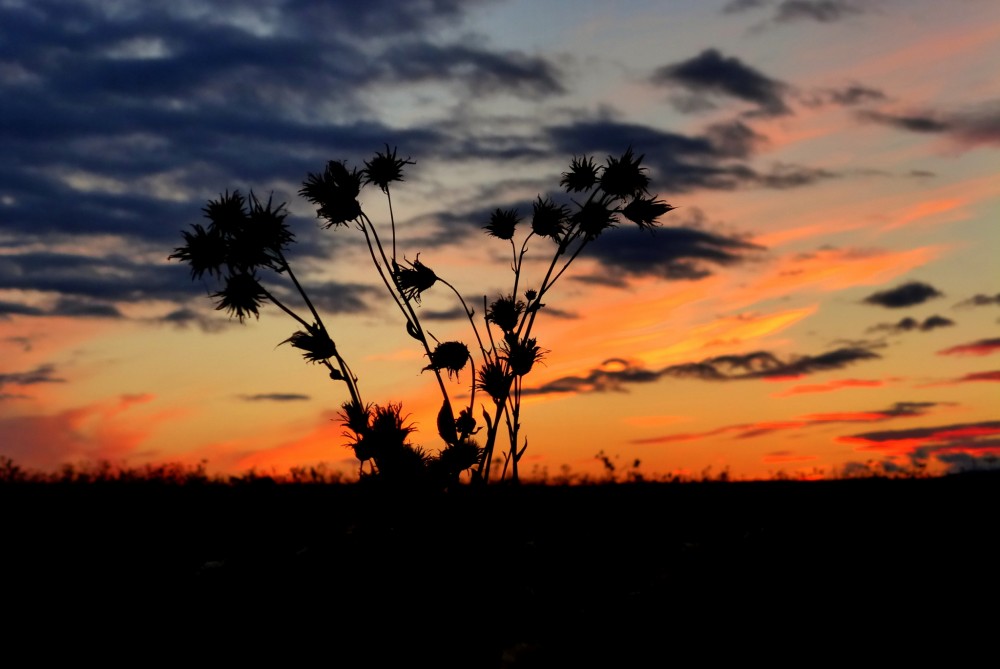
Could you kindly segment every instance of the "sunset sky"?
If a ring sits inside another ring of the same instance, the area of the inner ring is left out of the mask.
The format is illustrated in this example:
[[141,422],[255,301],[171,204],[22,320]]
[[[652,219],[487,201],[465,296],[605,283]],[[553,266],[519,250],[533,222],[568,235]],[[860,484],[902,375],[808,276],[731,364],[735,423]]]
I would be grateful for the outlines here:
[[[600,163],[632,146],[648,166],[652,192],[676,207],[654,235],[624,225],[599,237],[548,296],[535,330],[546,356],[525,381],[523,472],[599,472],[599,450],[648,474],[729,472],[735,477],[849,472],[870,460],[891,468],[923,464],[937,472],[986,466],[1000,454],[1000,5],[992,0],[421,1],[313,2],[306,0],[0,0],[0,455],[38,470],[102,459],[128,464],[207,461],[212,472],[268,471],[323,462],[352,473],[357,467],[335,415],[348,392],[282,342],[297,325],[272,305],[243,325],[213,308],[214,281],[192,281],[188,266],[167,259],[208,200],[235,188],[287,201],[297,242],[290,253],[369,402],[401,402],[419,429],[413,440],[432,451],[441,447],[434,425],[440,398],[426,362],[373,270],[362,236],[354,229],[325,230],[297,189],[332,158],[358,167],[387,144],[415,161],[392,191],[401,255],[424,262],[476,304],[510,290],[510,247],[482,231],[495,207],[517,208],[526,219],[538,194],[570,202],[558,183],[573,156],[592,155]],[[475,341],[452,293],[436,285],[421,301],[425,325],[438,339]],[[552,242],[539,238],[531,243],[523,287],[539,284]],[[386,198],[371,185],[360,196],[367,214],[388,230]],[[468,370],[451,389],[456,398],[468,391]],[[281,295],[291,294],[278,277],[263,277]]]

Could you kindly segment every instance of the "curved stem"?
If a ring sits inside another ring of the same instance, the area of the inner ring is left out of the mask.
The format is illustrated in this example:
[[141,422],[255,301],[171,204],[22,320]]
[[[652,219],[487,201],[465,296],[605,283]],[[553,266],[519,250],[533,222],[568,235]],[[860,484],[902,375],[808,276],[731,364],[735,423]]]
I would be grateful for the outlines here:
[[274,304],[298,322],[308,329],[312,326],[308,323],[297,314],[281,302],[271,293],[258,282],[258,284],[266,297]]
[[396,250],[396,235],[394,217],[391,199],[391,194],[388,185],[386,183],[385,192],[387,199],[390,217],[390,220],[392,232],[392,261],[395,262],[397,257]]
[[486,350],[473,317],[475,313],[469,309],[464,299],[456,288],[450,283],[438,276],[436,280],[445,285],[453,291],[459,300],[469,320],[484,358],[489,359],[489,355]]

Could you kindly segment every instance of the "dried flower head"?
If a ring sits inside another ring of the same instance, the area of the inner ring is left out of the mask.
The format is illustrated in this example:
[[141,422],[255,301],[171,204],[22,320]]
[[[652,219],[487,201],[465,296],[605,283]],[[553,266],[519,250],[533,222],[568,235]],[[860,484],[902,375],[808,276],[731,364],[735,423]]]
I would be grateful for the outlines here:
[[175,248],[175,252],[167,259],[177,259],[190,265],[192,279],[200,279],[206,272],[217,277],[221,276],[221,269],[226,260],[227,254],[227,246],[224,238],[217,228],[211,227],[207,230],[198,224],[192,224],[193,232],[181,231],[185,241],[183,246]]
[[597,183],[598,177],[598,168],[591,157],[585,157],[579,158],[573,157],[570,166],[570,171],[563,173],[560,185],[564,187],[567,192],[584,192],[589,190]]
[[504,332],[510,332],[516,328],[520,317],[525,307],[525,303],[517,299],[512,295],[500,297],[489,305],[486,315],[486,320],[495,324]]
[[515,209],[504,210],[497,208],[491,216],[490,221],[484,228],[489,235],[504,240],[511,240],[514,235],[516,227],[520,219]]
[[230,317],[237,316],[242,323],[248,314],[259,318],[259,308],[263,302],[267,298],[267,294],[252,273],[237,273],[227,277],[225,287],[211,296],[219,299],[216,309],[230,312]]
[[430,354],[430,364],[423,370],[446,370],[449,376],[453,374],[457,375],[466,365],[470,357],[469,349],[464,343],[457,341],[449,341],[438,344]]
[[565,219],[570,215],[565,206],[557,206],[549,198],[543,199],[540,195],[533,205],[532,230],[536,234],[543,237],[550,237],[557,240],[562,233]]
[[342,411],[338,413],[341,418],[341,423],[356,435],[362,435],[368,432],[370,424],[373,405],[369,404],[363,406],[353,401],[349,401],[342,404]]
[[647,198],[639,196],[634,199],[625,206],[621,212],[624,216],[635,223],[642,229],[653,229],[659,224],[656,219],[675,208],[662,200],[658,200],[654,197]]
[[583,232],[587,241],[592,241],[609,228],[614,227],[616,220],[613,213],[608,207],[608,203],[603,199],[587,201],[572,218],[572,222]]
[[641,167],[642,154],[636,159],[630,146],[621,157],[617,159],[609,155],[600,177],[600,187],[606,194],[615,198],[623,199],[637,197],[645,193],[650,183],[645,168]]
[[290,343],[293,347],[304,351],[303,356],[308,362],[319,363],[336,355],[336,346],[325,330],[315,325],[308,327],[307,331],[297,331],[279,344]]
[[388,144],[385,144],[386,153],[377,152],[371,161],[365,161],[365,169],[362,171],[365,185],[372,183],[378,186],[384,193],[388,191],[388,184],[396,181],[403,182],[402,169],[405,165],[412,165],[416,163],[408,158],[404,160],[397,158],[396,147],[390,153]]
[[415,300],[419,305],[421,294],[435,284],[438,278],[434,272],[420,261],[418,253],[416,260],[411,262],[404,260],[410,267],[405,267],[394,263],[393,270],[393,276],[400,291],[407,300]]
[[487,360],[479,369],[477,375],[477,387],[485,392],[496,402],[504,401],[508,396],[514,376],[500,360]]
[[523,376],[530,372],[534,364],[543,357],[544,353],[537,345],[535,338],[518,339],[514,336],[507,336],[504,343],[504,350],[511,372],[517,376]]
[[254,238],[262,248],[277,252],[285,249],[290,242],[294,241],[294,237],[285,221],[288,215],[285,203],[274,205],[273,196],[269,196],[266,203],[262,203],[251,190],[250,195],[250,206],[245,233]]
[[362,174],[356,169],[349,171],[342,162],[329,161],[323,173],[318,175],[310,172],[299,193],[318,207],[317,216],[327,219],[327,228],[334,226],[345,225],[350,221],[358,219],[362,213],[357,198],[360,192]]
[[450,478],[456,477],[462,472],[477,464],[481,456],[482,450],[475,442],[469,439],[464,439],[449,445],[439,453],[437,464],[441,469],[443,474]]
[[212,228],[224,235],[238,235],[243,228],[248,214],[245,207],[247,201],[237,189],[231,195],[228,190],[216,200],[210,200],[203,210],[205,216],[210,219]]

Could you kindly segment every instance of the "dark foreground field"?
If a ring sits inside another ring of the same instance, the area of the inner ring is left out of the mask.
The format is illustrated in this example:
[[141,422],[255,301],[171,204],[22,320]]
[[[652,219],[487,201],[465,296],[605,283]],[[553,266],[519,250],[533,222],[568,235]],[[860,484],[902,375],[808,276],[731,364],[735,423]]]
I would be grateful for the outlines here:
[[706,483],[464,489],[445,495],[395,494],[355,485],[206,484],[181,486],[149,482],[85,484],[9,484],[0,486],[3,515],[2,569],[7,650],[42,632],[55,648],[67,634],[91,639],[80,654],[140,642],[151,652],[196,641],[206,657],[279,647],[289,666],[319,661],[328,666],[463,666],[469,667],[666,666],[691,658],[706,666],[728,659],[791,660],[806,667],[828,655],[876,658],[988,652],[995,658],[1000,605],[998,594],[1000,479],[994,472],[930,479],[818,482]]

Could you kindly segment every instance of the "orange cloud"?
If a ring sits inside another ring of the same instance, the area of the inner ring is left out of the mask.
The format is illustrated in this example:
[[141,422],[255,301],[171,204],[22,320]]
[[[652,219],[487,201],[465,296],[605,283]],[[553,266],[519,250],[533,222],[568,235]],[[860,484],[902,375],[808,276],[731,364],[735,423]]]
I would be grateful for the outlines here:
[[923,388],[930,387],[949,386],[972,382],[1000,382],[1000,370],[968,373],[961,377],[949,380],[939,382],[920,385],[914,387]]
[[992,438],[1000,434],[1000,421],[925,427],[898,430],[889,430],[837,437],[838,442],[856,445],[858,450],[872,450],[885,451],[896,454],[916,454],[961,453],[980,455],[1000,452],[1000,441]]
[[797,455],[789,451],[777,451],[766,454],[762,459],[762,463],[776,463],[803,462],[817,460],[819,456],[811,455]]
[[995,338],[991,339],[984,339],[969,343],[955,346],[944,350],[938,351],[938,355],[968,355],[983,356],[991,354],[1000,349],[1000,338]]
[[885,380],[840,379],[821,384],[815,384],[801,385],[793,387],[780,393],[770,395],[775,398],[786,397],[802,394],[832,392],[846,388],[865,387],[881,387],[895,379]]
[[[893,217],[891,222],[882,229],[887,230],[896,229],[918,222],[922,222],[928,219],[934,219],[938,222],[951,222],[966,219],[969,215],[959,209],[969,203],[966,199],[958,198],[942,198],[922,202],[907,208]],[[939,216],[950,212],[950,216]]]
[[854,249],[822,249],[807,255],[789,255],[779,260],[775,271],[753,283],[745,292],[746,297],[754,301],[787,295],[795,291],[808,289],[832,292],[864,285],[879,285],[925,264],[938,257],[943,251],[942,247],[929,246],[900,251],[865,251]]
[[105,460],[117,462],[137,454],[137,450],[150,436],[158,426],[179,416],[179,410],[166,410],[152,415],[134,416],[134,408],[151,402],[156,398],[149,394],[121,396],[115,400],[96,403],[48,415],[20,415],[0,419],[0,443],[6,444],[1,453],[23,466],[43,470],[51,470],[63,464],[84,460],[94,461]]
[[878,411],[842,412],[803,415],[788,421],[767,421],[729,425],[698,433],[684,433],[632,440],[633,444],[655,444],[698,440],[730,433],[736,439],[753,438],[781,431],[796,430],[825,424],[878,422],[901,417],[912,417],[924,415],[934,403],[898,403],[889,409]]

